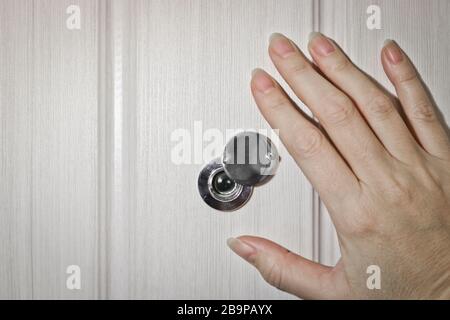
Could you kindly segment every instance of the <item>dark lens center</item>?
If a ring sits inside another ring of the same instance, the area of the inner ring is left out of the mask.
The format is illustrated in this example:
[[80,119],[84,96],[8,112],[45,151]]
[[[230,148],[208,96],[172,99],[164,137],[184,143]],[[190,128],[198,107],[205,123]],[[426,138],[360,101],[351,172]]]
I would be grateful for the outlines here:
[[232,191],[235,187],[235,182],[231,179],[229,178],[225,172],[220,172],[214,176],[213,185],[214,189],[219,193],[228,193]]

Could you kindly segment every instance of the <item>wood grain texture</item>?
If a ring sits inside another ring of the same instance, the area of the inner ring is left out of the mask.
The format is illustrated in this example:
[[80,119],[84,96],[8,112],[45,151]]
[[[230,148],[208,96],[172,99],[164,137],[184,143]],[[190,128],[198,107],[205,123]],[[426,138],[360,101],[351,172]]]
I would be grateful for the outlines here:
[[[450,116],[450,84],[447,77],[450,72],[450,61],[448,57],[450,46],[449,34],[450,30],[449,18],[450,14],[450,2],[445,0],[427,1],[413,0],[409,1],[393,0],[376,1],[368,0],[351,0],[341,1],[321,0],[320,5],[320,31],[334,39],[348,55],[360,68],[378,81],[391,92],[395,93],[393,87],[389,82],[383,71],[380,59],[380,51],[385,39],[393,39],[399,43],[415,64],[419,72],[432,93],[438,106],[448,123]],[[331,236],[334,231],[325,208],[321,213],[321,246],[320,250],[321,262],[333,265],[339,256],[339,248],[335,237]],[[369,5],[378,5],[381,10],[382,25],[380,30],[370,30],[365,26],[368,15],[366,11]]]
[[[1,19],[1,102],[2,146],[1,177],[2,201],[1,246],[0,296],[12,298],[95,298],[97,293],[97,147],[97,54],[97,4],[93,1],[76,1],[83,10],[82,30],[70,31],[66,28],[66,9],[73,1],[48,1],[2,1],[0,13]],[[70,291],[66,287],[66,268],[70,265],[79,265],[82,270],[82,289]]]
[[[0,299],[32,299],[32,257],[31,253],[32,241],[31,219],[32,209],[32,138],[32,119],[30,115],[32,108],[32,75],[30,71],[32,67],[31,49],[32,45],[32,4],[28,1],[0,1],[0,155]],[[20,20],[22,24],[18,29],[15,21]]]
[[[0,298],[70,299],[77,298],[248,298],[292,298],[266,284],[255,270],[231,252],[224,243],[229,236],[252,234],[267,237],[306,257],[332,266],[340,256],[336,235],[325,208],[286,150],[281,150],[282,161],[279,172],[271,182],[257,189],[249,203],[236,213],[220,213],[206,206],[197,193],[197,176],[203,164],[175,165],[170,158],[176,142],[170,140],[173,130],[184,128],[194,135],[194,122],[201,121],[202,129],[216,128],[222,132],[228,129],[268,128],[252,100],[249,88],[250,72],[255,67],[264,67],[287,87],[277,74],[267,55],[267,38],[271,32],[284,32],[305,49],[309,31],[319,30],[334,38],[358,65],[392,91],[379,63],[379,52],[385,38],[394,38],[411,57],[432,92],[445,117],[450,117],[450,85],[446,78],[450,71],[450,62],[447,57],[450,47],[450,3],[444,0],[426,1],[288,0],[216,0],[113,0],[1,0],[0,10]],[[82,291],[66,290],[66,267],[73,263],[82,267]],[[66,30],[66,7],[78,3],[82,14],[82,29],[77,31]],[[382,29],[371,31],[366,28],[366,9],[371,4],[378,4],[382,10]]]

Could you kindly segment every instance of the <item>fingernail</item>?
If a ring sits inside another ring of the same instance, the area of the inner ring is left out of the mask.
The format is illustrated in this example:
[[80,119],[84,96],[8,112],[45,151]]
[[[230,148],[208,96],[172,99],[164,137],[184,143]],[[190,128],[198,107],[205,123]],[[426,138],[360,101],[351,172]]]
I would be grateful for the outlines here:
[[400,63],[403,59],[403,54],[401,50],[394,40],[386,39],[384,43],[384,50],[386,57],[390,63],[391,63],[395,65]]
[[291,54],[295,52],[295,49],[293,45],[290,40],[285,37],[284,35],[277,33],[273,33],[270,37],[269,39],[270,45],[274,52],[281,57],[284,58],[288,57]]
[[252,71],[252,76],[253,80],[254,88],[263,93],[268,93],[271,89],[276,88],[272,79],[264,70],[257,68]]
[[229,238],[227,241],[227,245],[228,245],[230,249],[242,258],[250,263],[253,263],[255,254],[257,253],[256,248],[241,240],[236,238]]
[[334,46],[329,39],[322,34],[318,32],[312,32],[309,36],[309,41],[311,50],[318,55],[325,57],[335,51],[335,47]]

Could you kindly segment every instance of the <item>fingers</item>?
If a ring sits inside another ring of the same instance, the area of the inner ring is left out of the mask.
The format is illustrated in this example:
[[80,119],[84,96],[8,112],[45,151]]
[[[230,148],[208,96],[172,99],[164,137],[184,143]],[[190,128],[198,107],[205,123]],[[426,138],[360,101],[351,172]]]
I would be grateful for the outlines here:
[[386,162],[387,153],[362,117],[349,97],[335,87],[315,70],[301,52],[295,47],[291,41],[281,35],[276,34],[271,37],[269,49],[270,56],[278,70],[296,94],[312,111],[319,120],[340,152],[348,162],[358,178],[364,180],[369,177],[379,175],[380,165]]
[[252,93],[261,112],[273,129],[279,129],[280,138],[297,163],[319,193],[326,204],[333,206],[333,203],[342,203],[342,199],[347,199],[359,189],[359,183],[347,165],[320,130],[304,117],[294,105],[280,86],[275,80],[262,70],[256,69],[253,73],[251,85]]
[[333,287],[333,279],[332,268],[321,265],[313,262],[293,253],[282,247],[268,240],[262,238],[249,236],[243,236],[236,239],[232,238],[228,239],[227,244],[233,251],[256,268],[268,283],[282,290],[298,296],[305,299],[325,299],[334,296],[338,296],[340,292]]
[[382,62],[385,72],[395,88],[406,115],[414,131],[419,142],[424,149],[431,154],[446,159],[450,159],[450,143],[449,138],[442,124],[439,120],[431,98],[428,93],[413,65],[409,59],[395,42],[390,39],[385,45],[382,51]]
[[330,80],[353,99],[361,112],[381,142],[391,155],[402,160],[412,155],[417,154],[417,144],[414,139],[407,126],[396,109],[392,100],[366,75],[355,66],[346,56],[335,43],[326,37],[319,33],[313,33],[310,37],[309,50],[313,59],[320,69],[326,76]]

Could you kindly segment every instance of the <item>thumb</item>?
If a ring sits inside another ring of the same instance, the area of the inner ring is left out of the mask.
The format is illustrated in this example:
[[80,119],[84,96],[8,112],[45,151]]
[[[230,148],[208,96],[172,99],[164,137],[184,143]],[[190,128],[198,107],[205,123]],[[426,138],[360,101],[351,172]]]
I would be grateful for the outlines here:
[[311,261],[291,252],[277,244],[269,240],[262,238],[250,236],[240,236],[242,237],[228,239],[227,243],[231,250],[258,269],[262,276],[268,283],[277,288],[305,299],[325,299],[334,296],[333,291],[332,268]]

